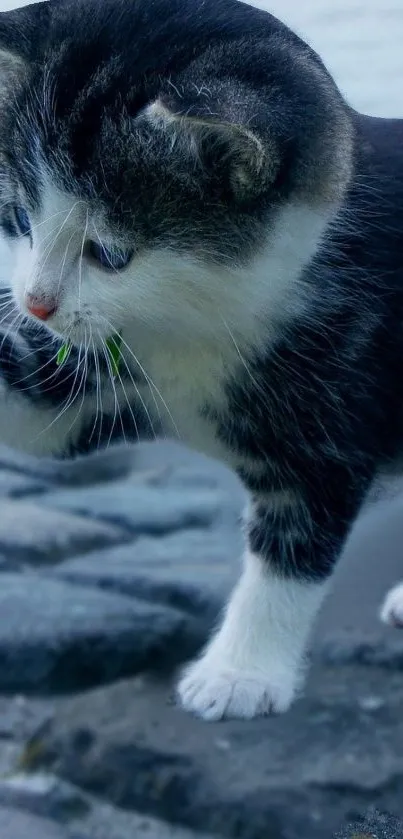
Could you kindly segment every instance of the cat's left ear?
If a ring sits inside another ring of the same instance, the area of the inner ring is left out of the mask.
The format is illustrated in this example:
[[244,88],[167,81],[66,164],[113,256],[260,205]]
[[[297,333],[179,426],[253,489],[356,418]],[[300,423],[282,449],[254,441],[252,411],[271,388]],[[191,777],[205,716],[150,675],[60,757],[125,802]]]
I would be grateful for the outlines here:
[[0,13],[0,88],[4,88],[8,82],[17,77],[31,61],[35,60],[41,48],[49,25],[51,2],[41,2],[7,12]]
[[174,141],[178,140],[183,147],[201,162],[213,168],[216,173],[226,179],[235,198],[240,200],[254,197],[266,191],[276,178],[280,165],[279,156],[275,147],[261,139],[253,129],[248,126],[232,122],[227,119],[195,112],[190,109],[178,112],[159,99],[147,107],[147,117],[159,128],[171,134]]

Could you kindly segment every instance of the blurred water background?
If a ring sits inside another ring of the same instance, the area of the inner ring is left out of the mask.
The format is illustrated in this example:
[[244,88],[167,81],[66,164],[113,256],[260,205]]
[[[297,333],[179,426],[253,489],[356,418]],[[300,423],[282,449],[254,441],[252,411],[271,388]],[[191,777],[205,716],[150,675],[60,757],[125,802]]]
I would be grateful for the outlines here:
[[315,48],[331,71],[344,95],[355,108],[369,114],[386,117],[403,117],[403,0],[255,0],[254,5],[269,11],[284,21]]

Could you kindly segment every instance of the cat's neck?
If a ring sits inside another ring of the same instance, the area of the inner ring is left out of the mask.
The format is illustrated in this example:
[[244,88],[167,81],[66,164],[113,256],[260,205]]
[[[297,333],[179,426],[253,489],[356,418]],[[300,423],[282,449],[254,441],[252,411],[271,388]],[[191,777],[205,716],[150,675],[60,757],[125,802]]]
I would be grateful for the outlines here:
[[[219,266],[213,267],[208,278],[211,288],[209,297],[207,281],[204,286],[204,295],[195,299],[194,290],[188,296],[186,286],[175,302],[175,310],[169,320],[145,323],[137,319],[127,320],[122,332],[125,345],[145,363],[155,358],[170,358],[173,365],[183,366],[183,359],[197,365],[200,359],[210,359],[210,368],[231,367],[245,355],[265,350],[275,341],[285,322],[298,318],[305,310],[309,289],[303,280],[303,273],[319,248],[332,215],[322,208],[314,211],[303,205],[289,205],[282,210],[260,251],[246,266],[237,266],[230,269]],[[189,262],[189,286],[192,284],[192,266]]]

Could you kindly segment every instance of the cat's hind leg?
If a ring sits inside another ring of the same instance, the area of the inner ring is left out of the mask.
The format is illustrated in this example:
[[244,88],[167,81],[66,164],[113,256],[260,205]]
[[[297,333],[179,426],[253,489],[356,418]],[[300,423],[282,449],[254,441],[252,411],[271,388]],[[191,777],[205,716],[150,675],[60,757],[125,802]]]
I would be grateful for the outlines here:
[[403,581],[389,590],[385,598],[380,611],[381,620],[386,624],[399,628],[403,628]]

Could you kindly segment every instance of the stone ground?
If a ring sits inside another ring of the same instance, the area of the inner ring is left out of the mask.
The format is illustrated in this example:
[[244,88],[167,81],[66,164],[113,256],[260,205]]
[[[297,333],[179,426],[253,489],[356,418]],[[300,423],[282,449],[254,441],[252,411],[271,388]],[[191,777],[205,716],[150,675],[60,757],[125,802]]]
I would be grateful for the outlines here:
[[[238,517],[243,495],[235,479],[224,470],[173,445],[142,446],[131,453],[116,451],[84,468],[30,461],[3,450],[0,457],[0,839],[238,839],[364,839],[403,839],[403,635],[381,627],[376,615],[386,589],[402,576],[403,490],[364,515],[353,532],[313,640],[312,667],[305,693],[288,715],[275,719],[208,726],[183,714],[171,701],[175,670],[201,645],[237,572],[240,547]],[[403,73],[403,4],[398,0],[255,0],[297,29],[320,52],[351,104],[366,112],[384,116],[402,116],[401,80]],[[10,261],[1,246],[0,280],[9,283]],[[0,12],[15,5],[15,0],[0,0]]]
[[[352,834],[349,825],[358,819],[360,836],[403,837],[403,780],[403,633],[382,628],[376,616],[383,593],[399,574],[402,517],[400,487],[364,514],[353,533],[314,638],[311,671],[306,691],[289,714],[273,719],[207,725],[183,713],[172,700],[175,672],[202,644],[236,575],[240,550],[239,516],[244,494],[235,477],[224,468],[171,442],[122,447],[72,465],[38,461],[0,450],[0,839],[25,839],[25,835],[46,839],[189,839],[196,836],[247,839],[315,839]],[[391,813],[386,827],[376,811]],[[361,823],[368,812],[373,822]]]

